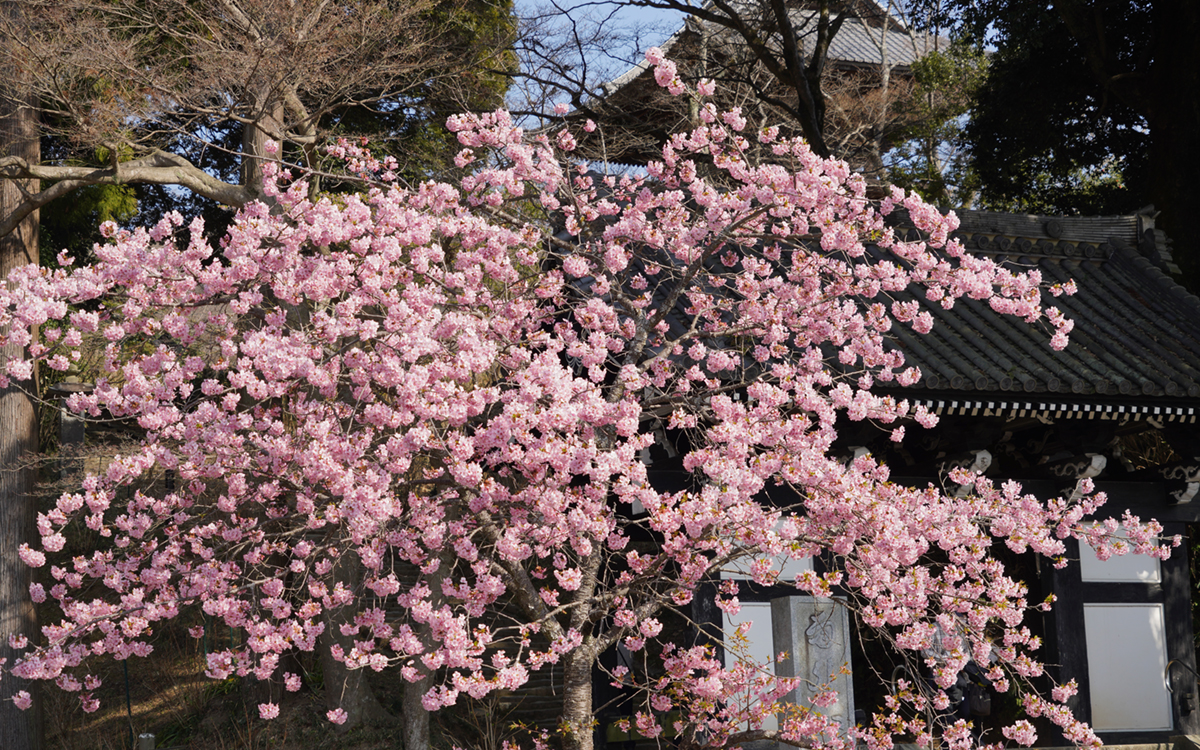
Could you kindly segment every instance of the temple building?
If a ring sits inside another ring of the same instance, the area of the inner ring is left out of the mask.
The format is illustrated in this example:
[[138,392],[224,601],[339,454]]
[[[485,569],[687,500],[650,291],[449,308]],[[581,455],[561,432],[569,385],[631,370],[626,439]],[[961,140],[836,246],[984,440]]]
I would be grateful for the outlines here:
[[[937,321],[926,336],[894,326],[895,344],[923,372],[920,382],[892,394],[926,406],[941,419],[930,431],[913,426],[902,444],[866,422],[847,422],[840,430],[841,449],[848,457],[864,451],[887,462],[895,481],[915,486],[937,485],[955,491],[947,473],[957,466],[982,472],[998,484],[1012,479],[1043,500],[1071,493],[1078,479],[1089,476],[1108,497],[1097,518],[1119,518],[1126,512],[1163,523],[1165,537],[1180,535],[1186,540],[1166,561],[1131,554],[1101,562],[1088,546],[1069,540],[1066,566],[1060,569],[1030,555],[1003,560],[1011,573],[1027,583],[1033,603],[1054,596],[1053,609],[1027,623],[1044,641],[1041,657],[1056,684],[1075,679],[1080,689],[1069,706],[1110,745],[1166,743],[1174,736],[1200,733],[1188,538],[1190,525],[1200,520],[1200,432],[1200,300],[1172,281],[1169,248],[1149,208],[1134,216],[1092,218],[1044,217],[965,211],[955,236],[973,252],[1023,270],[1038,268],[1045,284],[1074,280],[1078,293],[1050,300],[1075,322],[1067,349],[1056,353],[1049,345],[1050,331],[993,312],[986,303],[963,299],[950,309],[924,302]],[[828,711],[848,721],[861,721],[882,696],[879,682],[920,678],[863,639],[847,613],[786,586],[763,588],[742,581],[743,611],[729,619],[701,598],[691,616],[727,631],[749,618],[753,655],[761,659],[785,650],[792,656],[775,668],[785,676],[826,673],[819,661],[849,662],[850,673],[838,686],[849,695]],[[991,716],[975,716],[979,731],[1000,726],[1012,697],[993,694]],[[1043,733],[1044,745],[1070,744]],[[791,561],[821,567],[830,561]]]

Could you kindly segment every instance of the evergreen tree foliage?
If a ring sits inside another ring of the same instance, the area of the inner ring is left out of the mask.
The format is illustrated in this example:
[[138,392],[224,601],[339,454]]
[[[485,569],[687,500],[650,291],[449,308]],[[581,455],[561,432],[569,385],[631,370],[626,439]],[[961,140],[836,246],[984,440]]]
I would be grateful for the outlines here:
[[904,102],[902,124],[891,140],[897,145],[886,155],[889,180],[894,184],[917,191],[927,200],[939,205],[970,208],[979,192],[979,183],[966,149],[964,130],[968,114],[987,72],[987,58],[977,46],[959,43],[943,51],[934,51],[913,64],[914,91]]
[[1000,209],[1063,214],[1126,214],[1152,203],[1160,214],[1156,224],[1174,240],[1175,257],[1193,289],[1200,274],[1200,241],[1189,222],[1200,199],[1200,139],[1200,45],[1200,4],[1190,0],[1063,0],[1050,4],[1007,0],[949,0],[939,3],[940,20],[969,40],[994,46],[987,78],[978,93],[966,135],[987,206]]

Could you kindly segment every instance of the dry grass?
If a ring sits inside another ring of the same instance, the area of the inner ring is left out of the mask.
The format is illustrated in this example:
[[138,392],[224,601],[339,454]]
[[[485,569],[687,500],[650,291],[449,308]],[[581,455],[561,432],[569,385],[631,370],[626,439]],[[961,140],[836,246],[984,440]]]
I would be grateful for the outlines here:
[[[104,681],[95,694],[101,701],[100,710],[85,714],[76,696],[48,686],[43,691],[46,738],[46,747],[55,750],[112,750],[130,747],[130,737],[145,732],[163,735],[176,725],[183,726],[209,703],[213,683],[202,675],[202,660],[195,645],[169,637],[160,640],[155,653],[146,659],[132,658],[125,663],[96,659],[88,668]],[[128,704],[126,698],[126,666],[128,677]]]
[[[258,685],[251,679],[244,683],[234,678],[218,682],[204,677],[201,644],[186,635],[182,624],[160,633],[154,653],[145,659],[131,658],[128,662],[129,702],[126,706],[125,664],[98,659],[86,666],[104,682],[95,693],[102,703],[100,709],[90,714],[82,711],[77,696],[47,685],[43,692],[46,750],[128,750],[132,739],[143,733],[155,734],[158,747],[177,747],[195,750],[393,750],[401,746],[399,729],[358,729],[343,733],[324,719],[325,708],[318,684],[286,696],[278,719],[263,722],[257,715],[257,699],[251,691]],[[399,675],[384,673],[373,687],[380,698],[395,709]]]

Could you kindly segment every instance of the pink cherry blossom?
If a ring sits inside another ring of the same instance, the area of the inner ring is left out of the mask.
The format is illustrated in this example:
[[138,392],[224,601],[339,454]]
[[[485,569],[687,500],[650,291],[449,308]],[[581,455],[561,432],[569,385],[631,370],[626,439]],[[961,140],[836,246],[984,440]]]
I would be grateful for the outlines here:
[[[870,419],[899,442],[938,421],[927,409],[876,392],[879,383],[915,384],[921,376],[889,342],[897,327],[925,333],[936,323],[930,309],[968,297],[1052,331],[1051,346],[1066,344],[1072,323],[1051,304],[1072,289],[968,255],[950,236],[957,221],[899,189],[875,203],[863,178],[767,125],[757,136],[771,151],[764,161],[746,140],[744,116],[707,101],[695,130],[673,134],[644,173],[592,173],[572,156],[579,132],[527,133],[504,111],[453,116],[446,125],[463,145],[461,182],[400,186],[390,162],[357,143],[338,142],[327,151],[362,188],[334,198],[271,165],[263,202],[245,205],[218,243],[210,242],[202,223],[171,214],[154,227],[124,229],[107,223],[90,265],[14,269],[0,295],[2,342],[29,346],[30,359],[3,363],[4,378],[26,378],[37,360],[54,367],[88,356],[95,361],[94,388],[67,401],[79,416],[136,424],[141,439],[64,494],[38,518],[39,543],[21,547],[20,560],[47,573],[30,597],[53,600],[60,613],[6,670],[78,691],[85,658],[149,656],[156,627],[196,612],[247,637],[206,655],[207,677],[276,680],[297,691],[301,678],[280,669],[286,653],[321,649],[349,669],[396,669],[412,684],[433,675],[421,703],[430,711],[522,687],[535,671],[557,667],[589,675],[604,651],[622,645],[655,664],[655,680],[617,669],[607,678],[637,695],[636,730],[650,738],[665,731],[653,710],[679,716],[673,730],[720,748],[752,737],[796,683],[744,658],[727,664],[663,624],[725,572],[748,571],[755,582],[826,598],[841,589],[863,625],[886,630],[900,655],[916,663],[938,637],[954,666],[995,653],[989,677],[999,690],[1019,686],[1026,715],[1047,717],[1072,741],[1093,745],[1096,736],[1064,707],[1067,686],[1042,699],[1030,681],[1043,673],[1037,639],[1023,623],[1029,594],[990,553],[996,543],[1062,561],[1067,537],[1085,538],[1100,554],[1169,554],[1159,525],[1130,516],[1093,526],[1085,520],[1105,501],[1088,482],[1049,502],[963,471],[953,475],[962,492],[900,486],[874,458],[836,455],[839,424]],[[847,729],[813,711],[781,718],[781,737],[800,746],[890,748],[894,735],[931,736],[924,709],[947,704],[944,692],[911,684],[861,729]],[[780,581],[780,560],[834,555],[842,567]],[[676,65],[654,48],[645,57],[669,93],[687,92]],[[666,453],[688,477],[688,489],[663,489],[652,458]],[[64,556],[64,540],[81,525],[103,540],[89,555]],[[731,618],[740,612],[739,583],[723,580],[714,604]],[[592,707],[584,697],[561,723],[589,736]],[[886,214],[904,207],[921,238],[901,241]],[[970,743],[970,730],[954,725],[942,733],[952,747]],[[1018,743],[1032,736],[1019,719],[1007,732]],[[537,210],[562,218],[558,224],[536,223]],[[170,469],[176,488],[153,490]],[[729,654],[745,632],[726,633]]]

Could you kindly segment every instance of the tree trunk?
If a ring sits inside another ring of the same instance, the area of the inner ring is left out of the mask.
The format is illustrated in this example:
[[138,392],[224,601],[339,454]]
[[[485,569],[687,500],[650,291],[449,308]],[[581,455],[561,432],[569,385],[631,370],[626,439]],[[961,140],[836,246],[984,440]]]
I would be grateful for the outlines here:
[[567,655],[564,661],[563,727],[565,731],[563,742],[564,750],[592,750],[594,743],[594,719],[592,701],[592,672],[593,660],[587,653],[587,647],[581,647]]
[[1196,43],[1200,30],[1200,5],[1193,0],[1156,0],[1152,7],[1154,40],[1150,111],[1144,112],[1150,127],[1149,171],[1152,176],[1150,201],[1162,212],[1156,224],[1173,241],[1174,257],[1181,267],[1188,287],[1194,292],[1200,290],[1200,237],[1194,228],[1194,218],[1200,201],[1200,47]]
[[[887,180],[887,170],[882,157],[886,150],[886,142],[889,135],[891,96],[890,88],[891,64],[888,54],[888,42],[893,2],[889,0],[885,8],[885,14],[880,34],[880,39],[877,45],[880,56],[880,73],[879,106],[873,127],[866,161],[867,165],[866,175],[882,183]],[[869,28],[863,20],[864,27]]]
[[262,164],[267,158],[266,145],[268,141],[280,142],[282,138],[284,111],[283,105],[277,95],[268,92],[261,97],[266,101],[261,105],[262,110],[258,119],[243,126],[242,147],[242,183],[254,197],[261,197],[263,184]]
[[402,701],[403,723],[403,750],[430,750],[431,744],[429,713],[421,703],[422,696],[433,686],[433,673],[425,673],[418,681],[404,684]]
[[[431,750],[430,718],[429,713],[422,704],[422,697],[434,685],[435,673],[425,670],[422,665],[417,665],[423,674],[416,682],[404,682],[402,697],[402,713],[404,750]],[[452,556],[444,552],[441,556],[441,567],[428,578],[427,583],[431,591],[431,602],[436,610],[443,605],[442,586],[447,572],[453,564]],[[427,623],[419,623],[413,622],[412,627],[428,651],[436,648],[432,635],[432,630]]]
[[[325,630],[320,639],[319,648],[323,674],[325,701],[329,709],[342,708],[348,716],[341,728],[345,730],[360,725],[388,725],[396,723],[396,719],[385,710],[375,697],[362,669],[350,669],[342,662],[333,657],[332,649],[336,645],[348,654],[353,647],[353,637],[341,635],[340,625],[353,622],[356,613],[353,601],[345,607],[327,609],[324,614]],[[330,590],[339,582],[357,593],[361,566],[352,550],[342,554],[331,575]]]
[[[0,657],[11,668],[16,655],[8,645],[10,635],[27,635],[32,641],[37,639],[35,610],[28,594],[33,571],[19,560],[17,552],[21,543],[33,543],[35,508],[32,496],[36,475],[31,459],[38,447],[38,423],[34,401],[14,383],[0,392]],[[0,748],[7,750],[36,750],[42,746],[40,709],[35,687],[6,673],[0,679]],[[0,114],[0,137],[4,154],[20,156],[32,163],[40,162],[40,147],[36,130],[36,113],[17,96],[4,91]],[[0,238],[0,277],[6,279],[12,269],[38,261],[38,213],[34,212],[22,221],[12,233]],[[37,190],[36,180],[32,186],[6,180],[0,182],[0,216],[21,201],[21,189]],[[24,689],[35,697],[34,707],[24,712],[16,708],[10,699]],[[25,353],[20,347],[5,346],[0,351],[0,361],[24,357]],[[27,382],[19,385],[32,389],[35,383]]]

